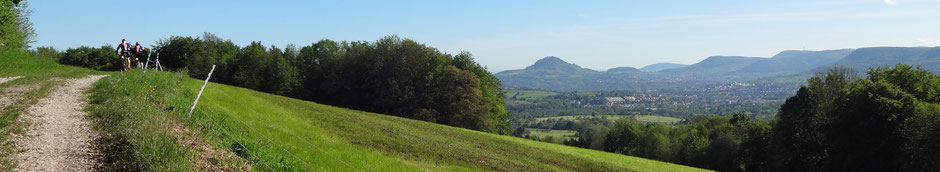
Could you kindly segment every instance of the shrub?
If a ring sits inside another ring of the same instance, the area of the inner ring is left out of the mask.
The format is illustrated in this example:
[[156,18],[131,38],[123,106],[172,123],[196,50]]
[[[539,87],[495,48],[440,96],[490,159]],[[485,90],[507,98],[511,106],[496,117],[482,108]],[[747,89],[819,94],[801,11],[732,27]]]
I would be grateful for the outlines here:
[[83,67],[97,70],[112,71],[121,70],[121,58],[114,52],[114,48],[110,46],[104,46],[97,48],[82,46],[82,47],[66,50],[65,54],[59,59],[59,63],[63,64]]

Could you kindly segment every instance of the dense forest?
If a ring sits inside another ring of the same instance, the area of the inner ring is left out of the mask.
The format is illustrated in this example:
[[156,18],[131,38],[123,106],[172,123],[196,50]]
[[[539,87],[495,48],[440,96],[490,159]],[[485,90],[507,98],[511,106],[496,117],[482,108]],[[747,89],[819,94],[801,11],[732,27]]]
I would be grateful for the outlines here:
[[[747,115],[737,113],[726,116],[703,116],[681,125],[643,124],[627,119],[610,122],[603,120],[588,120],[570,125],[578,130],[577,139],[570,139],[564,143],[569,145],[637,156],[722,171],[930,171],[940,168],[940,102],[940,77],[922,68],[901,64],[893,67],[886,66],[869,70],[865,78],[856,76],[856,72],[846,68],[834,68],[809,79],[807,85],[801,87],[797,94],[787,99],[776,119],[767,120],[752,119]],[[518,135],[526,131],[518,129],[512,135]]]
[[[206,32],[202,37],[172,37],[159,41],[153,50],[153,54],[159,54],[161,63],[169,70],[182,71],[192,77],[202,79],[208,75],[212,65],[217,65],[212,77],[212,81],[325,104],[434,122],[454,126],[508,135],[511,128],[502,98],[501,82],[475,62],[470,53],[464,52],[455,55],[443,53],[435,49],[412,40],[391,36],[373,42],[357,41],[352,42],[324,40],[302,47],[290,45],[282,49],[274,46],[267,47],[258,42],[242,47]],[[37,57],[55,59],[61,63],[101,70],[121,70],[120,62],[111,45],[98,47],[79,47],[60,52],[50,47],[39,47],[32,51]]]

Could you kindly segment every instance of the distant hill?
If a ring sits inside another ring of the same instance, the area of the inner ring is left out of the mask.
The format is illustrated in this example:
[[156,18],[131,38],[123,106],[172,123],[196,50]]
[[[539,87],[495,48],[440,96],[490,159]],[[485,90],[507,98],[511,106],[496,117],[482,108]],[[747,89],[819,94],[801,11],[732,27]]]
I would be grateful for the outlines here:
[[[535,88],[562,91],[615,90],[634,90],[659,89],[706,83],[737,82],[758,82],[801,83],[815,72],[824,70],[836,66],[848,66],[863,74],[868,68],[901,63],[918,65],[940,75],[940,47],[871,47],[866,48],[814,51],[792,50],[783,51],[770,58],[734,56],[712,56],[698,63],[687,65],[664,63],[653,64],[639,69],[628,67],[613,68],[603,72],[586,69],[574,64],[568,63],[556,57],[547,57],[524,69],[506,71],[495,74],[507,87]],[[655,72],[636,72],[638,71],[657,71]]]
[[712,56],[700,62],[685,67],[663,70],[659,72],[662,73],[687,77],[706,78],[718,78],[733,72],[737,71],[757,62],[762,60],[766,60],[768,58],[734,56]]
[[567,75],[590,74],[596,74],[600,72],[589,69],[583,68],[578,65],[566,62],[561,59],[557,57],[552,56],[548,56],[541,59],[537,61],[532,65],[527,67],[523,70],[509,70],[497,73],[507,75],[524,74],[529,74],[552,75]]
[[781,52],[769,59],[758,61],[739,70],[736,72],[743,73],[750,73],[762,75],[785,75],[794,74],[813,69],[835,62],[845,57],[855,49],[841,49],[839,50],[809,51],[793,50],[789,50]]
[[605,72],[600,72],[589,69],[583,68],[575,64],[568,63],[557,57],[549,56],[537,61],[536,63],[523,69],[511,70],[496,73],[495,76],[501,80],[503,85],[511,87],[518,87],[568,91],[587,90],[628,90],[651,89],[669,87],[673,85],[659,80],[657,75],[643,72],[631,67],[620,67],[611,69]]
[[667,69],[679,68],[684,67],[689,65],[682,64],[670,63],[655,63],[657,64],[653,64],[645,66],[639,69],[640,70],[646,72],[656,72]]
[[872,47],[868,48],[861,48],[852,52],[844,58],[829,65],[818,68],[816,70],[823,70],[826,68],[834,66],[843,66],[855,69],[861,73],[866,72],[869,67],[878,67],[886,65],[893,65],[901,63],[905,64],[918,65],[935,73],[940,73],[940,47]]
[[609,73],[634,73],[643,72],[639,69],[638,69],[631,67],[615,67],[617,68],[612,68],[607,70],[606,72]]

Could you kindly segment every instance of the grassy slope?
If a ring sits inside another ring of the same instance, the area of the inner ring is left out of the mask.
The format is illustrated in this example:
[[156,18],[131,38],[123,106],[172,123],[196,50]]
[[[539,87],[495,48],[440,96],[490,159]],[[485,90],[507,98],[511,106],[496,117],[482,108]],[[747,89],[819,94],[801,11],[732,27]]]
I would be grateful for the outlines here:
[[[107,162],[125,170],[173,171],[192,170],[195,151],[177,144],[179,137],[170,132],[175,124],[182,124],[203,132],[202,139],[223,150],[232,150],[250,160],[253,168],[264,171],[424,171],[478,171],[483,170],[530,171],[699,171],[689,167],[639,158],[468,130],[419,121],[316,104],[219,84],[210,83],[206,90],[192,119],[186,119],[186,113],[201,82],[176,73],[154,72],[143,75],[141,70],[114,73],[95,84],[91,91],[89,111],[97,118],[96,127],[106,133],[101,146],[108,149]],[[30,59],[2,58],[0,62],[0,76],[28,76],[24,79],[45,77],[77,77],[98,72]],[[238,166],[237,161],[221,159],[211,161],[217,166]]]
[[[699,170],[690,167],[610,153],[539,142],[507,136],[497,135],[396,117],[351,110],[302,101],[230,86],[210,83],[207,87],[192,118],[187,124],[204,132],[207,140],[216,147],[231,150],[245,148],[236,152],[248,158],[255,169],[282,171],[288,170],[357,171],[387,170],[400,171],[469,171],[486,170],[519,171],[693,171]],[[138,102],[159,102],[147,107],[167,114],[176,119],[186,119],[185,115],[201,82],[178,74],[164,73],[155,73],[145,76],[135,73],[119,73],[103,79],[92,92],[98,96],[121,91],[111,89],[138,90],[119,94],[143,98],[131,99],[112,97],[101,100],[116,99]],[[119,109],[120,105],[103,103],[101,109]],[[99,114],[109,114],[108,110],[101,110]],[[148,93],[151,86],[155,91]]]

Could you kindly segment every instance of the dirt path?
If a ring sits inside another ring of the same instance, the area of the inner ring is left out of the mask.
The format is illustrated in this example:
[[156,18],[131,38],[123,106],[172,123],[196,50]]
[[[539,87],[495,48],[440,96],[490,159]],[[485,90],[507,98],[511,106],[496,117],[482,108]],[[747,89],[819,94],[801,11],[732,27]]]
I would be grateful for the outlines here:
[[10,81],[21,78],[23,76],[16,76],[12,77],[0,77],[0,83],[4,83],[5,82]]
[[67,80],[65,85],[56,87],[48,96],[39,100],[37,104],[33,105],[19,118],[31,124],[26,130],[25,136],[15,139],[17,148],[25,151],[13,156],[20,162],[14,171],[93,171],[100,168],[99,154],[94,148],[93,141],[100,136],[91,127],[91,122],[86,118],[86,114],[83,110],[87,98],[84,93],[92,84],[105,76],[99,75]]
[[[33,89],[38,88],[38,85],[14,85],[4,88],[0,88],[0,110],[2,110],[18,101],[22,99],[22,95],[29,91]],[[0,84],[20,78],[22,78],[18,76],[14,77],[0,78]]]

